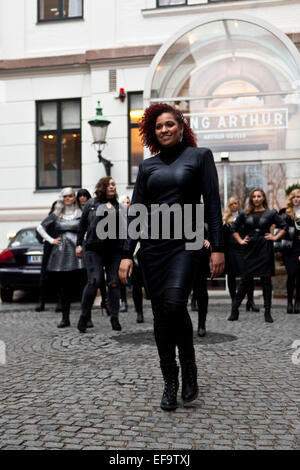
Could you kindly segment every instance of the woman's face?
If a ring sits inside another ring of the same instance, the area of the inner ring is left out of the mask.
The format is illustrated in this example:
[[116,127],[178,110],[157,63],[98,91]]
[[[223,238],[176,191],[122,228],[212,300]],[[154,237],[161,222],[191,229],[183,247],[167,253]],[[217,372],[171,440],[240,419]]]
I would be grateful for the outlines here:
[[235,212],[238,211],[239,208],[239,204],[238,200],[234,200],[230,205],[230,208],[231,212]]
[[114,180],[112,179],[111,178],[106,189],[106,195],[107,199],[111,199],[115,197],[116,193],[116,184]]
[[183,133],[183,125],[180,125],[175,118],[172,113],[164,113],[156,118],[155,133],[156,137],[159,143],[162,147],[169,148],[175,145],[180,142],[182,131]]
[[296,207],[300,205],[300,191],[296,193],[292,199],[292,203],[294,207],[295,206]]
[[252,198],[252,202],[254,206],[254,207],[258,207],[262,206],[264,201],[264,197],[262,193],[259,191],[255,191],[253,194]]
[[130,199],[131,198],[127,197],[124,202],[124,204],[128,209],[130,205]]
[[79,197],[79,202],[80,206],[82,206],[83,207],[86,203],[88,199],[87,196],[82,195],[80,196]]
[[69,195],[63,196],[63,202],[65,206],[70,206],[75,203],[75,196],[76,195],[73,194]]

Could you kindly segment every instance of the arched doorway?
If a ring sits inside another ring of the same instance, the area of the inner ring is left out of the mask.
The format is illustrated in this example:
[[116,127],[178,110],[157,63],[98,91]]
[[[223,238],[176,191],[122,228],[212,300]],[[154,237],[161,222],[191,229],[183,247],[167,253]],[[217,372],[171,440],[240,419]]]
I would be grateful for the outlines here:
[[219,172],[221,193],[223,205],[231,194],[238,194],[243,204],[253,186],[262,186],[267,192],[271,206],[279,207],[284,204],[286,186],[300,179],[299,159],[300,151],[300,54],[289,38],[272,25],[257,18],[241,14],[217,14],[204,16],[181,29],[162,46],[153,59],[145,85],[144,96],[145,107],[153,102],[168,102],[182,110],[198,137],[198,145],[212,148]]

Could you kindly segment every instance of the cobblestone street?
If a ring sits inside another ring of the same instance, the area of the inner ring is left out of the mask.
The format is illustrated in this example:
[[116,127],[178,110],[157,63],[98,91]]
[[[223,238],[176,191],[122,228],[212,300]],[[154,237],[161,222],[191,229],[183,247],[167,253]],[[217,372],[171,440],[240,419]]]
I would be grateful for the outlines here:
[[163,384],[153,336],[152,316],[148,301],[146,302],[145,324],[137,324],[132,302],[128,312],[120,314],[122,332],[112,332],[108,317],[97,308],[93,310],[94,328],[81,335],[76,328],[79,315],[79,304],[72,311],[70,328],[59,330],[56,326],[60,317],[52,304],[48,311],[36,314],[33,304],[2,304],[0,309],[1,321],[0,340],[6,344],[6,364],[0,366],[0,449],[117,449],[121,450],[152,449],[171,450],[232,449],[300,449],[300,365],[292,361],[292,355],[297,358],[291,344],[300,338],[300,315],[286,315],[284,302],[274,300],[273,314],[274,324],[264,323],[263,313],[246,312],[244,304],[240,310],[240,321],[227,322],[230,309],[228,299],[213,297],[209,307],[206,338],[196,336],[197,314],[191,313],[194,329],[200,391],[199,398],[188,407],[183,407],[181,401],[176,412],[165,413],[159,408]]

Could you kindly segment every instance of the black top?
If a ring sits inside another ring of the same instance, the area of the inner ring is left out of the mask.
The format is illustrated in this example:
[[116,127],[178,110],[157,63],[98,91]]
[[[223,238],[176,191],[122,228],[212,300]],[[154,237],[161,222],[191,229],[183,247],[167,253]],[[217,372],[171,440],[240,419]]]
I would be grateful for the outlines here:
[[231,227],[231,233],[239,232],[239,229],[243,226],[245,236],[248,235],[249,237],[254,239],[259,236],[263,236],[270,231],[270,227],[274,224],[280,229],[287,230],[287,225],[285,221],[281,218],[275,209],[267,209],[263,211],[255,212],[246,215],[245,209],[241,211],[236,219],[233,223]]
[[[82,211],[77,238],[77,246],[85,243],[85,248],[88,250],[102,251],[108,249],[121,249],[123,246],[123,240],[118,239],[119,204],[116,199],[108,200],[112,205],[113,209],[116,213],[116,237],[109,237],[105,239],[100,239],[97,233],[97,227],[99,222],[105,217],[109,211],[106,207],[106,202],[101,202],[96,198],[91,198],[86,203]],[[101,216],[96,210],[102,206]]]
[[[146,205],[149,213],[152,204],[166,204],[170,206],[174,204],[190,204],[194,206],[200,203],[202,195],[205,208],[205,216],[209,229],[212,251],[224,252],[223,239],[221,208],[217,173],[212,153],[208,148],[201,148],[186,147],[182,144],[178,144],[170,149],[163,150],[158,154],[141,162],[131,201],[131,205],[138,203]],[[124,247],[123,258],[132,257],[137,241],[128,237]],[[146,241],[141,239],[141,248]],[[133,217],[129,217],[130,222]]]

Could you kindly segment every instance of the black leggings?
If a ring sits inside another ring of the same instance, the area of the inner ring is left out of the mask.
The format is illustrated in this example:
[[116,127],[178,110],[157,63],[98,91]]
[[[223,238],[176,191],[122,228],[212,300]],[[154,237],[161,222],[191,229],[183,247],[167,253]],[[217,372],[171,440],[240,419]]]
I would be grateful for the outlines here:
[[161,297],[151,299],[154,318],[154,334],[161,364],[167,364],[174,363],[176,358],[176,345],[178,348],[179,358],[181,362],[195,359],[195,353],[193,343],[193,326],[187,308],[189,292],[183,289],[175,288],[170,288],[165,290]]
[[288,301],[292,302],[294,294],[295,286],[296,288],[295,296],[296,300],[300,300],[300,272],[296,273],[293,275],[288,275],[287,280],[287,289]]
[[108,252],[104,255],[95,251],[90,251],[86,250],[84,254],[84,262],[87,270],[88,280],[83,292],[82,301],[82,316],[89,318],[91,314],[91,311],[98,289],[103,282],[104,276],[104,267],[106,272],[106,277],[108,289],[108,296],[109,310],[111,317],[118,317],[119,312],[120,292],[120,287],[118,275],[118,270],[120,262],[121,256],[120,252]]
[[[228,274],[227,281],[228,279],[228,287],[231,299],[233,301],[236,295],[236,274]],[[249,276],[248,281],[248,286],[247,297],[249,301],[253,301],[254,289],[254,281],[252,277],[250,278]]]
[[[253,281],[252,277],[242,277],[239,289],[238,290],[236,296],[233,301],[233,307],[238,308],[249,290],[249,286]],[[264,307],[268,309],[272,308],[271,307],[272,293],[272,288],[271,277],[264,276],[260,278],[261,280],[261,284],[263,293],[264,301]]]

